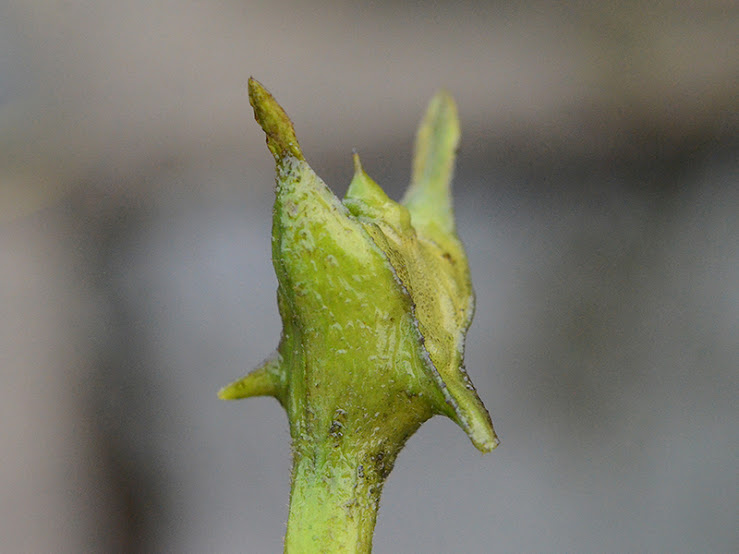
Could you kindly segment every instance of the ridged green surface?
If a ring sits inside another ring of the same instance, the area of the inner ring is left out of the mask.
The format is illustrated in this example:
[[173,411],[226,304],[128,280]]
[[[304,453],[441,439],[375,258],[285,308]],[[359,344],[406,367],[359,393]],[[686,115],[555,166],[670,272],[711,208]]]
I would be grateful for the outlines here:
[[219,396],[227,400],[260,395],[276,396],[288,413],[294,453],[290,513],[285,544],[285,552],[369,552],[382,485],[405,441],[433,414],[443,414],[458,422],[481,452],[492,450],[498,443],[489,416],[463,368],[464,336],[473,316],[474,300],[465,253],[455,233],[449,188],[460,129],[451,96],[442,92],[433,99],[419,129],[411,186],[402,204],[391,200],[365,172],[355,154],[355,175],[342,203],[306,163],[289,119],[281,107],[259,82],[249,79],[249,95],[257,120],[264,130],[278,170],[272,234],[273,262],[279,283],[277,297],[284,330],[276,353],[255,371],[221,390]]

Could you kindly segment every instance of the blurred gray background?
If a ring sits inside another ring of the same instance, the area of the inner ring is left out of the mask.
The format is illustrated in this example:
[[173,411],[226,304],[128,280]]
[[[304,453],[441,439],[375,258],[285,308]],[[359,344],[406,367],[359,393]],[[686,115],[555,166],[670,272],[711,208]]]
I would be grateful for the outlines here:
[[450,420],[432,419],[410,440],[386,486],[375,538],[376,553],[521,552],[738,552],[739,335],[738,8],[731,1],[597,2],[325,2],[214,0],[46,1],[3,0],[0,11],[0,551],[9,553],[80,552],[274,553],[281,552],[289,490],[289,437],[285,415],[271,398],[229,403],[217,401],[216,390],[263,359],[276,346],[280,331],[269,252],[273,164],[248,103],[245,81],[252,74],[269,88],[292,116],[309,162],[339,195],[351,179],[351,149],[358,148],[366,170],[397,199],[409,178],[413,132],[430,96],[444,86],[458,101],[463,133],[455,181],[456,210],[478,297],[476,318],[467,341],[467,366],[503,440],[499,450],[482,457]]

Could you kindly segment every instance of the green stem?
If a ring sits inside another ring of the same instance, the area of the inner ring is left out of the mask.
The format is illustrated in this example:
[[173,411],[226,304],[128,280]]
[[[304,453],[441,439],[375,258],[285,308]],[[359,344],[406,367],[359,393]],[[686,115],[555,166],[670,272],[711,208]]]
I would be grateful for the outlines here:
[[332,458],[322,461],[312,456],[296,456],[293,469],[291,498],[285,545],[285,554],[342,553],[370,553],[382,486],[391,465],[380,464],[384,469],[378,470],[377,457],[368,456],[358,459],[348,453],[337,452]]

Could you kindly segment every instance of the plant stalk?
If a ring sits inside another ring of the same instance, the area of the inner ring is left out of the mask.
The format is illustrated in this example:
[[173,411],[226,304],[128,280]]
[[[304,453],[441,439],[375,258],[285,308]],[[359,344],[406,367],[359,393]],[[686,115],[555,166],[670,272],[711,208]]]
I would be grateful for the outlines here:
[[384,478],[359,460],[339,453],[330,460],[321,461],[307,456],[296,457],[293,470],[289,515],[284,550],[286,554],[353,553],[363,554],[371,552],[372,540]]

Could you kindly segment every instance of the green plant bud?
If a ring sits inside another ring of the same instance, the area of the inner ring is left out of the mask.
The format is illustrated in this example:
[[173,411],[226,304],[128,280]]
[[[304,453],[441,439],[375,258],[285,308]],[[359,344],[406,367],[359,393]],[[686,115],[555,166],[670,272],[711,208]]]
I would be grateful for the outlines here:
[[[272,235],[272,258],[278,281],[277,299],[284,330],[276,353],[255,371],[219,391],[223,400],[262,395],[275,396],[287,411],[294,451],[293,485],[286,548],[297,552],[368,551],[382,484],[407,438],[434,413],[449,416],[465,430],[476,447],[485,453],[499,444],[488,414],[463,367],[464,338],[474,312],[474,299],[465,252],[455,232],[450,187],[459,128],[455,104],[446,92],[435,95],[418,131],[411,184],[402,203],[395,202],[363,171],[358,155],[354,155],[355,174],[342,203],[306,163],[288,115],[259,82],[249,79],[249,98],[276,162],[277,173]],[[326,506],[331,504],[342,506],[336,513]]]

